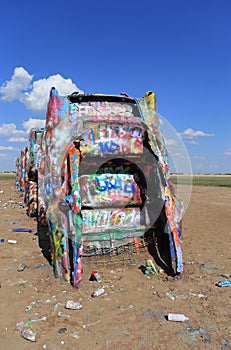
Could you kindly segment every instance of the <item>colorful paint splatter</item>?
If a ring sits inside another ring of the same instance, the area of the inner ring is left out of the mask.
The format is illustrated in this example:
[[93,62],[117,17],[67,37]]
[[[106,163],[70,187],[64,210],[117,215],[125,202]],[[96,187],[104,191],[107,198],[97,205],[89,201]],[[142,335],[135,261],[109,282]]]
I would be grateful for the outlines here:
[[168,168],[168,155],[155,105],[155,95],[148,91],[143,98],[136,99],[123,95],[89,95],[73,93],[67,96],[59,96],[58,91],[52,87],[46,117],[46,128],[41,130],[32,129],[30,136],[30,150],[28,158],[28,149],[23,150],[21,156],[16,163],[16,187],[27,194],[28,216],[37,216],[38,224],[48,225],[51,241],[52,260],[55,276],[64,278],[78,288],[82,273],[82,256],[91,252],[98,254],[115,249],[119,246],[134,242],[141,238],[152,238],[160,242],[168,238],[167,248],[169,252],[169,258],[165,262],[172,274],[180,274],[183,270],[181,246],[182,217],[183,205],[175,195]]

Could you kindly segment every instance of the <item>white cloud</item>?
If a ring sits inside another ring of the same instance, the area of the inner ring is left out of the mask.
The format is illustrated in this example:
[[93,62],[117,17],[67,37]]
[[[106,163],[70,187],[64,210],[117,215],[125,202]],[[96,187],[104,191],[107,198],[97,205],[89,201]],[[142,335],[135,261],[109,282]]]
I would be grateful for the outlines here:
[[42,119],[37,119],[29,118],[28,120],[23,122],[23,126],[26,130],[27,133],[29,133],[32,128],[44,128],[45,126],[46,121]]
[[15,99],[21,100],[22,97],[23,99],[23,93],[30,88],[30,85],[33,78],[33,76],[28,73],[23,67],[16,67],[14,71],[14,73],[10,81],[6,81],[0,88],[0,94],[2,94],[1,100],[8,101],[12,101]]
[[16,125],[13,123],[8,123],[10,124],[3,123],[5,124],[0,125],[0,137],[9,136],[13,136],[11,135],[18,136],[26,136],[27,134],[27,132],[22,130],[17,130]]
[[231,156],[231,149],[229,149],[229,150],[225,152],[225,155]]
[[17,130],[16,124],[12,123],[7,124],[5,123],[1,125],[0,126],[0,137],[8,137],[8,142],[27,142],[28,140],[29,134],[32,128],[37,128],[37,129],[46,127],[45,126],[45,120],[41,119],[37,119],[29,118],[28,120],[23,122],[23,126],[25,130]]
[[0,146],[0,151],[5,150],[9,151],[13,151],[15,149],[11,146]]
[[17,143],[15,142],[20,143],[24,143],[28,141],[28,139],[23,137],[11,137],[7,140],[8,142]]
[[199,137],[207,137],[214,136],[214,134],[205,133],[205,132],[198,130],[197,131],[192,129],[193,128],[189,128],[187,129],[181,133],[179,133],[180,136],[185,139],[191,139]]
[[70,94],[75,91],[83,92],[69,79],[65,79],[59,74],[53,75],[45,79],[40,79],[36,81],[33,81],[33,75],[31,75],[22,67],[16,67],[14,71],[13,75],[10,80],[5,82],[0,88],[1,100],[8,101],[13,101],[15,98],[21,102],[30,110],[37,113],[45,113],[47,108],[50,90],[53,86],[57,89],[60,95],[65,95]]

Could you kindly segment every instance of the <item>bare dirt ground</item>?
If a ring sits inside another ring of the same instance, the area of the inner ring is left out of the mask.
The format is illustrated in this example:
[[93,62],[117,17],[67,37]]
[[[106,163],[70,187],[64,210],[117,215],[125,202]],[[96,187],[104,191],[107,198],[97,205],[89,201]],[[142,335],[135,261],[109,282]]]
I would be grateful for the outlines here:
[[[175,280],[165,274],[145,276],[139,268],[149,256],[145,249],[131,255],[126,254],[117,258],[114,262],[106,259],[85,258],[83,262],[83,278],[80,289],[76,290],[64,281],[54,277],[52,269],[42,254],[36,237],[36,222],[26,216],[19,194],[15,188],[14,181],[0,181],[0,189],[5,192],[0,194],[0,259],[1,263],[0,288],[1,301],[0,350],[43,349],[57,350],[82,349],[88,350],[109,349],[157,349],[164,350],[205,349],[224,350],[231,349],[231,287],[217,287],[216,282],[227,279],[231,273],[231,232],[230,228],[231,188],[205,187],[194,187],[189,206],[183,219],[183,245],[184,271],[181,279]],[[96,299],[90,296],[100,285],[97,281],[88,281],[92,270],[97,270],[105,287],[105,293]],[[36,342],[23,339],[18,322],[24,322],[23,327],[36,332]],[[164,316],[170,312],[184,314],[190,319],[184,322],[170,322]],[[66,310],[65,305],[68,300],[81,302],[82,310]],[[33,232],[12,232],[14,227],[27,227],[35,230]],[[26,264],[26,269],[18,272],[19,264]],[[17,244],[8,244],[9,239],[17,240]],[[169,299],[165,292],[171,293],[175,300]]]

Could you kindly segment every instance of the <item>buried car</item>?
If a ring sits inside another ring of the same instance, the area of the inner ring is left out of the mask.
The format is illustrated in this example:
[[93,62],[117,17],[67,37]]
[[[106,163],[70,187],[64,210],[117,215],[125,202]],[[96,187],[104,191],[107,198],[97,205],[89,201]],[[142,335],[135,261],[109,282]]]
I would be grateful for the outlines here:
[[131,244],[136,244],[143,240],[154,243],[158,251],[156,255],[157,263],[161,264],[167,272],[173,275],[180,274],[183,270],[180,236],[181,238],[182,204],[175,194],[170,178],[168,166],[168,155],[155,106],[155,94],[148,91],[143,98],[132,98],[124,94],[118,95],[86,94],[75,93],[65,96],[60,96],[55,88],[51,88],[46,118],[46,125],[40,163],[38,167],[39,195],[45,211],[51,240],[52,263],[56,277],[61,276],[78,288],[82,273],[82,256],[86,256],[119,252],[121,247]]

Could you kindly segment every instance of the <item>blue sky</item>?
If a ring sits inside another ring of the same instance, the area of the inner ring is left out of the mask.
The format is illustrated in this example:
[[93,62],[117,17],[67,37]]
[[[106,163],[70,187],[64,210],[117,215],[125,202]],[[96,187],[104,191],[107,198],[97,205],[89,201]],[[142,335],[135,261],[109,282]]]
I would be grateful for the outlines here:
[[[231,28],[230,24],[231,4],[230,0],[175,0],[143,0],[91,1],[60,1],[50,2],[42,0],[38,2],[9,0],[2,3],[0,14],[1,48],[0,71],[0,171],[15,170],[15,160],[26,145],[30,128],[43,126],[50,87],[55,86],[61,94],[68,94],[79,89],[87,93],[101,93],[118,94],[124,91],[133,97],[142,97],[146,91],[151,90],[157,94],[157,109],[182,141],[190,160],[193,173],[231,173],[231,103]],[[169,144],[170,156],[174,160],[181,155],[170,148],[173,143],[166,134],[166,140]]]

